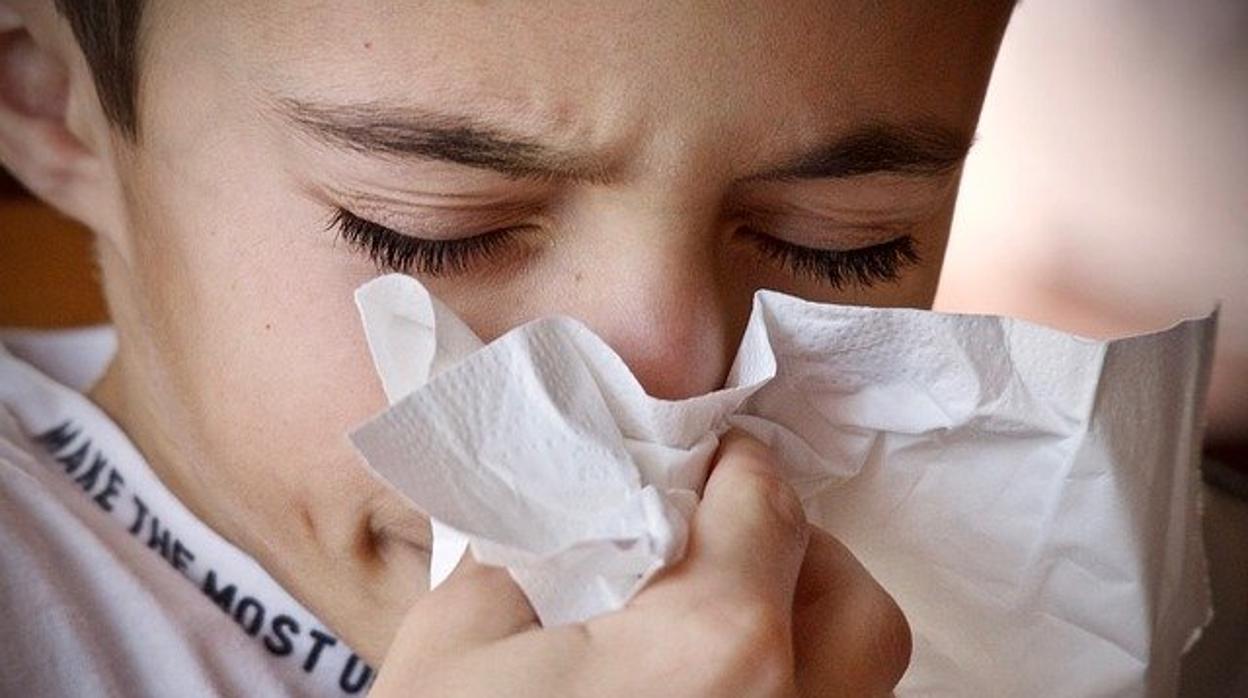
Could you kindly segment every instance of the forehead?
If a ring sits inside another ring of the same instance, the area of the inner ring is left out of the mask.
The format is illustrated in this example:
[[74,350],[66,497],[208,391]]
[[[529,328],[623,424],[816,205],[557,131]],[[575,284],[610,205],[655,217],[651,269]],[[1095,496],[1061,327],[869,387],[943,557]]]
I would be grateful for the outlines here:
[[941,0],[723,0],[716,2],[557,0],[392,2],[380,0],[214,0],[192,3],[166,1],[152,6],[145,60],[157,73],[150,82],[187,83],[187,62],[216,73],[204,81],[224,80],[257,92],[485,112],[549,123],[592,139],[602,132],[644,131],[695,113],[705,128],[742,124],[752,133],[786,129],[826,131],[842,123],[890,117],[933,117],[954,126],[973,123],[1009,3]]

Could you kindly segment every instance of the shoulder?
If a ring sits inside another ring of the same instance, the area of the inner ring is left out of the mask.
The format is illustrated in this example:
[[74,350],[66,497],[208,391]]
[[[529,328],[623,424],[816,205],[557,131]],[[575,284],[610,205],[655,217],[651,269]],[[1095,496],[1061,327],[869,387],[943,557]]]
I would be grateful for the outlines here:
[[0,327],[0,348],[74,391],[84,392],[100,378],[116,351],[117,337],[112,327],[105,325],[49,330],[41,330]]
[[290,684],[260,662],[253,648],[246,645],[228,618],[140,545],[121,527],[115,526],[52,467],[15,425],[11,415],[0,406],[0,608],[5,612],[5,651],[0,654],[0,695],[94,696],[153,695],[288,694]]

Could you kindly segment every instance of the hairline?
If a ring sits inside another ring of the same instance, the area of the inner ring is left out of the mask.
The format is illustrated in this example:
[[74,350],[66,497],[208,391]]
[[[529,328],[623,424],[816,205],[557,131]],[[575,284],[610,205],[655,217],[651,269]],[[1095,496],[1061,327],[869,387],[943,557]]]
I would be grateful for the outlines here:
[[141,29],[146,0],[54,0],[58,12],[69,24],[91,72],[99,103],[106,118],[128,139],[136,142],[139,132],[138,104],[139,92],[139,62],[141,46]]

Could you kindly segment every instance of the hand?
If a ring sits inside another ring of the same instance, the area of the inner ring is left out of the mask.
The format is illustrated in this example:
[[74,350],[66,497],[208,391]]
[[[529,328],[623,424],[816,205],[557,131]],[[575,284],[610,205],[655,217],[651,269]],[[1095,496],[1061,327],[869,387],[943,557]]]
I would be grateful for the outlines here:
[[775,476],[770,454],[760,443],[739,434],[727,435],[691,526],[690,544],[685,558],[647,586],[622,610],[573,625],[542,629],[523,595],[505,571],[466,560],[444,584],[415,602],[393,641],[371,695],[382,697],[417,695],[468,697],[483,696],[797,696],[881,695],[889,693],[909,664],[909,629],[896,605],[842,545],[808,525],[795,492]]

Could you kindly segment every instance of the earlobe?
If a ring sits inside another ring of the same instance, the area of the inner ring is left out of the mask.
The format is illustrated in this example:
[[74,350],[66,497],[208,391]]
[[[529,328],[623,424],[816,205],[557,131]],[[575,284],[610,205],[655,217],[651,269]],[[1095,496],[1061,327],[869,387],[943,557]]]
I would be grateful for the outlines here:
[[62,56],[43,45],[16,13],[0,1],[0,163],[38,197],[70,216],[99,231],[113,227],[106,206],[102,207],[110,188],[106,174],[109,170],[104,153],[95,151],[76,135],[69,122],[70,111],[71,75]]

